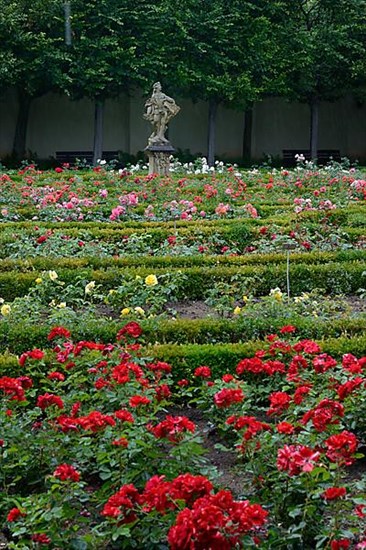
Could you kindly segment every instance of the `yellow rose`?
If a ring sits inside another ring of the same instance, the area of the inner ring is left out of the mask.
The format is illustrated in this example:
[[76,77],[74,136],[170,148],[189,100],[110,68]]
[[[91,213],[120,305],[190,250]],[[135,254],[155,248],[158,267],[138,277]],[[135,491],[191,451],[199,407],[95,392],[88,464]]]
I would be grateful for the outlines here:
[[243,296],[242,298],[244,303],[247,303],[249,301],[249,297],[247,295],[243,295]]
[[151,274],[145,278],[145,284],[148,286],[154,286],[158,284],[158,280],[156,276],[157,275]]
[[56,271],[54,271],[50,270],[49,272],[48,270],[48,274],[51,281],[55,281],[58,277],[58,275]]
[[85,294],[89,294],[92,293],[92,292],[95,287],[95,281],[92,281],[88,283],[85,287]]
[[43,278],[40,277],[36,278],[35,283],[37,284],[41,284],[42,283],[42,279]]
[[146,315],[145,314],[145,311],[140,307],[138,306],[134,308],[134,311],[138,314],[142,316]]
[[124,316],[128,315],[130,312],[130,308],[123,308],[121,311],[121,315]]
[[276,287],[275,289],[271,289],[270,294],[275,300],[279,302],[282,301],[283,294],[280,289],[281,288]]
[[65,302],[61,302],[57,307],[61,309],[66,308],[66,304]]
[[6,316],[10,314],[11,310],[11,308],[9,304],[5,304],[1,307],[0,311],[3,316]]
[[241,308],[238,306],[236,306],[233,312],[234,315],[239,315],[241,312]]

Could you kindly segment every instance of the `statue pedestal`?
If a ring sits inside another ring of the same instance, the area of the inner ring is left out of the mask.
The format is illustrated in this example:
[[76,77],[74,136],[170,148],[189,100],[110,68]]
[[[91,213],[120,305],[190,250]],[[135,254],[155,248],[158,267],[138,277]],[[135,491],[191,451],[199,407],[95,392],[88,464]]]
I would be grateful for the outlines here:
[[170,157],[175,150],[168,142],[167,144],[157,145],[149,145],[145,148],[145,152],[147,153],[149,161],[149,174],[157,174],[165,176],[169,175],[170,165]]

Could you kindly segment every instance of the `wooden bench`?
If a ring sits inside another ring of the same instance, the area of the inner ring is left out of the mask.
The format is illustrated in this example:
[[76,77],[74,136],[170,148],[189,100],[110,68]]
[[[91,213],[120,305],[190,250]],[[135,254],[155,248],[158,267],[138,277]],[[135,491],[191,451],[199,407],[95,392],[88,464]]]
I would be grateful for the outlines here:
[[[93,151],[56,151],[55,157],[58,162],[63,163],[75,164],[77,158],[81,161],[86,161],[86,163],[92,165],[93,161]],[[107,162],[118,159],[118,151],[104,151],[101,160],[106,160]]]
[[[284,161],[289,164],[295,164],[296,160],[295,155],[303,155],[307,161],[311,159],[310,150],[294,149],[291,150],[285,149],[282,152]],[[340,150],[317,150],[317,158],[318,162],[322,163],[327,162],[330,160],[341,161]]]

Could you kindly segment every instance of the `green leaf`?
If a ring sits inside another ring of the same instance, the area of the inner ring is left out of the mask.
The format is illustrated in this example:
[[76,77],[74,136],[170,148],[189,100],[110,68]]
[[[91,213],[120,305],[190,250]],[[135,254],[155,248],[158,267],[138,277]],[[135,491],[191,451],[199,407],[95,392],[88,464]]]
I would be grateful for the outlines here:
[[74,550],[87,550],[88,548],[88,547],[87,543],[83,540],[79,538],[77,539],[71,539],[70,542],[71,548]]

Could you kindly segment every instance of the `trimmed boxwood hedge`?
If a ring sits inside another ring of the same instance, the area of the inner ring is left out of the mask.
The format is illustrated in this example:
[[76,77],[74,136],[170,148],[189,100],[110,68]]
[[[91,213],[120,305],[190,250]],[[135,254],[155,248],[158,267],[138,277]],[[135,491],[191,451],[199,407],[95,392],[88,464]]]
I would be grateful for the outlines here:
[[[36,270],[81,269],[85,268],[102,269],[143,266],[169,269],[169,268],[197,266],[247,266],[265,264],[278,264],[286,262],[286,254],[282,252],[262,254],[251,254],[234,256],[208,255],[184,256],[130,256],[114,258],[102,258],[95,256],[72,258],[60,258],[38,257],[23,259],[14,259],[2,260],[0,264],[0,273],[15,270],[19,272],[28,272]],[[347,262],[359,260],[366,261],[366,251],[358,250],[344,250],[346,251],[323,252],[316,251],[312,252],[292,252],[290,258],[291,264],[323,264],[329,262]]]
[[[270,333],[279,332],[280,328],[288,323],[297,327],[296,336],[300,338],[318,339],[345,336],[352,337],[366,334],[366,318],[337,319],[326,321],[322,321],[296,316],[281,319],[259,318],[208,319],[146,320],[140,322],[143,329],[143,339],[146,344],[192,344],[241,343],[251,340],[262,339]],[[50,345],[47,338],[51,325],[13,324],[3,320],[0,324],[0,349],[7,349],[11,352],[21,354],[25,349],[40,348],[46,348]],[[99,319],[95,321],[68,325],[74,340],[96,340],[106,343],[113,342],[118,331],[125,323],[124,319],[114,321]]]
[[[265,225],[264,218],[237,218],[206,220],[150,221],[119,220],[118,222],[104,222],[98,221],[94,222],[82,221],[84,222],[66,221],[61,223],[40,220],[9,222],[3,221],[0,225],[0,237],[3,230],[11,229],[15,231],[20,229],[24,231],[33,233],[36,225],[49,229],[76,236],[82,230],[94,232],[97,237],[107,233],[141,232],[159,230],[164,232],[176,228],[181,229],[206,231],[211,232],[215,229],[225,228],[229,229],[233,226],[239,226],[243,225],[257,227]],[[313,223],[317,224],[322,220],[326,219],[337,225],[342,224],[342,228],[347,226],[352,227],[365,227],[365,206],[361,203],[355,203],[342,208],[326,211],[320,210],[306,211],[296,214],[291,210],[286,213],[282,212],[276,215],[275,211],[282,207],[278,205],[263,207],[269,214],[271,224],[282,225],[288,225],[294,222],[304,221],[307,225]]]
[[[196,367],[204,365],[210,366],[214,377],[219,377],[228,372],[233,372],[240,359],[253,356],[255,352],[263,347],[263,341],[250,341],[245,343],[237,344],[179,345],[173,344],[149,346],[142,349],[143,355],[152,359],[165,361],[173,366],[173,377],[176,381],[182,378],[189,378]],[[345,337],[333,339],[326,339],[318,342],[323,352],[327,353],[340,360],[345,353],[351,353],[358,357],[366,356],[366,335],[360,337],[350,338]],[[0,356],[0,376],[18,376],[22,371],[19,366],[16,356],[7,353]],[[49,355],[45,356],[46,363],[49,363]]]
[[[221,376],[226,372],[232,372],[240,360],[244,358],[253,356],[255,352],[263,347],[263,343],[259,341],[253,341],[241,344],[189,345],[173,345],[175,344],[155,346],[151,347],[151,355],[156,359],[165,361],[169,363],[174,367],[173,371],[175,378],[185,377],[189,377],[195,368],[202,365],[210,366],[214,376]],[[341,338],[323,340],[318,342],[321,347],[323,352],[328,353],[337,359],[341,359],[344,353],[351,353],[358,357],[366,356],[366,335],[360,337],[350,338],[345,337]]]
[[[265,201],[263,201],[256,205],[258,215],[263,219],[270,217],[279,213],[289,213],[293,212],[293,204],[288,201],[284,201],[279,204],[269,204]],[[37,222],[43,221],[38,219],[40,212],[36,207],[26,206],[16,208],[17,215],[22,221],[33,220],[36,216]],[[103,216],[107,220],[111,214],[112,204],[108,205],[99,205],[88,209],[88,214],[90,215],[96,212]],[[149,203],[139,203],[139,205],[134,207],[133,212],[134,216],[138,215],[143,217],[146,209],[149,205]],[[215,204],[209,201],[205,203],[205,211],[210,214],[214,214]],[[246,201],[238,201],[235,205],[239,207],[246,204]]]
[[[202,299],[205,289],[211,288],[215,282],[222,280],[229,281],[234,275],[255,278],[253,293],[258,296],[268,294],[271,289],[277,287],[286,289],[286,264],[269,264],[249,266],[189,267],[180,269],[188,278],[182,283],[178,297],[182,299]],[[339,263],[333,262],[315,264],[293,263],[290,268],[291,291],[294,296],[316,288],[323,289],[329,294],[354,293],[364,284],[365,276],[365,263],[361,261],[348,261]],[[15,297],[25,295],[41,272],[35,270],[30,273],[21,273],[14,271],[0,273],[0,296],[7,301],[12,301]],[[151,273],[152,268],[142,267],[141,268],[96,270],[83,268],[78,274],[103,286],[107,289],[117,287],[125,274],[144,277]],[[71,284],[75,277],[75,269],[58,269],[59,279]],[[168,271],[173,273],[173,269],[154,268],[154,272],[157,276]]]

